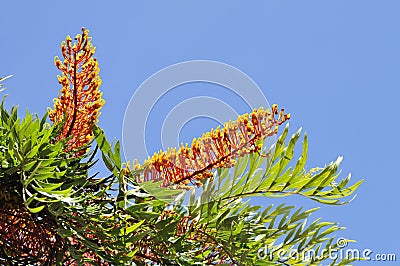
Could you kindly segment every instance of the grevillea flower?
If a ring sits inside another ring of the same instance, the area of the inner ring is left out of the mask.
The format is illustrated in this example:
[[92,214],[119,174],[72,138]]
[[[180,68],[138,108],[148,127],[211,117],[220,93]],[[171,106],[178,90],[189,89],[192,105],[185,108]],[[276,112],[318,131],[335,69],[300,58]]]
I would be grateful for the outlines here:
[[88,30],[82,27],[82,34],[76,35],[74,44],[70,36],[67,36],[65,41],[61,43],[62,60],[55,56],[55,65],[62,73],[58,80],[62,87],[59,97],[54,100],[54,109],[49,111],[49,116],[52,122],[56,124],[63,123],[62,131],[56,140],[70,138],[67,143],[67,151],[75,151],[76,156],[84,154],[86,150],[83,146],[93,139],[92,125],[98,122],[99,112],[105,101],[101,98],[102,94],[99,90],[101,84],[101,80],[99,76],[99,69],[97,60],[93,57],[95,49],[88,34]]
[[[135,177],[137,182],[142,182],[151,180],[156,181],[163,181],[162,186],[167,187],[167,186],[186,187],[190,181],[197,185],[201,185],[200,181],[212,176],[212,170],[216,168],[227,168],[232,167],[235,163],[235,158],[261,150],[260,141],[278,132],[278,126],[285,122],[290,118],[290,114],[285,114],[283,109],[279,110],[277,105],[273,105],[271,110],[262,108],[253,110],[250,114],[246,114],[239,116],[237,120],[228,122],[224,124],[223,128],[218,127],[204,134],[199,139],[193,139],[191,147],[187,144],[182,146],[178,149],[169,149],[166,151],[159,151],[145,161],[143,165],[135,164],[133,169],[138,169],[143,168],[143,174]],[[130,168],[129,163],[124,171],[129,172]]]

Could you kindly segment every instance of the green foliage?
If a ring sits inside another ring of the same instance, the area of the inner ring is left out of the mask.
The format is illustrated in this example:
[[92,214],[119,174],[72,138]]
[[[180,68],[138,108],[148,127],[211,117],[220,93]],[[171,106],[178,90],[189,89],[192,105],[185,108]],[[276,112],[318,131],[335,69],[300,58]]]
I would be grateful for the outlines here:
[[[350,175],[343,179],[339,177],[339,166],[341,158],[321,168],[306,169],[308,145],[307,136],[304,134],[301,156],[293,159],[295,146],[300,138],[300,130],[288,140],[288,126],[283,132],[267,158],[254,153],[237,159],[235,167],[231,169],[218,169],[212,178],[206,180],[200,194],[167,188],[160,188],[160,182],[137,182],[134,177],[141,171],[125,172],[121,158],[119,141],[111,145],[100,128],[94,126],[95,142],[84,148],[96,145],[95,149],[78,158],[65,151],[66,140],[54,142],[60,127],[49,126],[46,116],[40,118],[27,112],[23,119],[18,117],[17,108],[13,107],[9,113],[1,103],[0,108],[0,179],[1,195],[21,200],[21,204],[27,208],[38,223],[44,219],[50,219],[56,225],[59,244],[53,262],[60,264],[71,258],[80,264],[85,262],[105,265],[106,261],[114,265],[148,264],[163,265],[205,265],[214,264],[237,265],[291,265],[346,264],[358,258],[348,258],[341,261],[329,261],[328,254],[320,253],[324,248],[336,249],[334,233],[343,228],[334,223],[310,218],[317,209],[306,210],[285,205],[263,207],[252,205],[249,200],[255,196],[269,197],[302,196],[323,204],[338,205],[346,203],[362,181],[349,185]],[[101,153],[102,159],[111,176],[103,178],[89,175],[89,170],[96,162],[93,157],[98,149]],[[286,254],[293,248],[300,252],[314,252],[318,255],[306,262],[303,257],[283,258],[278,254]],[[184,204],[185,193],[191,193],[188,204]],[[11,254],[5,261],[13,262]],[[97,255],[91,259],[88,253]]]
[[[110,251],[130,252],[125,243],[121,242],[120,237],[132,237],[134,230],[142,224],[141,220],[132,218],[129,214],[116,210],[113,206],[114,201],[109,195],[111,187],[114,181],[114,176],[103,178],[90,177],[88,171],[94,164],[92,151],[79,158],[75,158],[72,153],[65,152],[64,141],[59,141],[55,143],[54,139],[58,134],[59,127],[50,126],[46,121],[46,116],[40,119],[27,112],[23,120],[18,117],[17,108],[13,107],[10,113],[5,109],[3,102],[0,106],[0,147],[2,151],[0,155],[0,186],[3,190],[0,195],[17,207],[21,204],[27,208],[32,214],[33,219],[37,222],[50,220],[56,224],[58,237],[60,242],[57,258],[60,262],[65,259],[66,251],[79,262],[83,260],[82,254],[89,251],[96,254],[105,261],[114,261],[118,265],[121,261],[125,263],[130,259],[117,256],[110,257]],[[75,245],[71,245],[67,239],[74,237]],[[14,263],[12,258],[7,258],[10,263]]]
[[[179,196],[174,204],[163,205],[161,195],[175,195],[178,191],[158,187],[157,183],[136,184],[131,178],[120,177],[125,187],[118,189],[124,196],[124,205],[130,214],[136,217],[146,217],[144,224],[153,230],[146,233],[147,246],[155,256],[153,264],[179,264],[183,265],[223,263],[242,265],[267,265],[272,264],[299,265],[305,263],[304,257],[282,259],[278,254],[285,254],[294,248],[301,254],[315,254],[307,263],[316,265],[329,260],[328,254],[321,251],[327,249],[339,249],[332,234],[343,228],[332,222],[325,222],[318,219],[308,223],[310,215],[318,209],[307,210],[297,209],[293,206],[282,205],[275,207],[271,205],[266,208],[251,205],[248,201],[242,201],[252,196],[277,197],[289,196],[297,194],[322,203],[336,205],[347,203],[346,197],[351,195],[362,182],[360,181],[348,187],[349,177],[339,181],[338,168],[341,158],[322,168],[305,169],[308,145],[306,135],[303,139],[303,148],[300,158],[293,160],[294,148],[300,136],[300,131],[294,134],[287,143],[288,127],[286,127],[272,151],[270,156],[266,158],[254,153],[240,158],[233,169],[219,169],[212,178],[206,181],[200,196],[196,197],[193,189],[187,208],[183,204],[183,195]],[[112,150],[111,146],[107,142],[107,147],[101,149],[106,153],[108,158],[113,158],[117,155]],[[176,214],[166,219],[160,219],[161,212],[166,208]],[[136,204],[127,198],[142,198],[144,202]],[[341,263],[346,264],[358,258],[342,259]],[[268,255],[260,257],[259,251],[268,249]],[[105,139],[102,135],[98,140],[103,139],[103,144]],[[111,166],[113,161],[108,159]],[[153,208],[146,208],[150,204]]]
[[346,186],[350,180],[350,175],[338,182],[339,175],[338,170],[342,157],[322,168],[313,168],[307,171],[305,165],[307,159],[308,145],[307,135],[304,135],[301,155],[294,164],[293,160],[294,148],[300,136],[301,130],[297,131],[290,139],[287,145],[285,143],[289,128],[287,125],[274,147],[270,153],[271,155],[266,158],[257,154],[252,154],[240,159],[234,168],[233,176],[228,175],[229,171],[226,169],[219,171],[217,184],[218,198],[229,199],[233,200],[241,197],[254,196],[283,197],[297,194],[325,204],[336,205],[348,203],[340,200],[352,195],[362,182],[361,180],[350,186]]
[[[238,265],[268,265],[272,263],[288,265],[301,265],[305,263],[304,257],[282,259],[278,254],[283,254],[287,256],[288,252],[295,249],[299,254],[308,254],[314,251],[316,255],[308,263],[317,265],[329,259],[329,255],[320,251],[327,249],[335,250],[339,248],[334,242],[333,233],[343,228],[332,222],[325,222],[318,219],[308,223],[309,216],[318,209],[307,210],[297,209],[293,206],[282,205],[275,207],[271,205],[265,208],[253,205],[243,199],[253,196],[280,197],[298,194],[325,204],[339,205],[347,202],[341,200],[352,194],[362,181],[346,187],[350,177],[341,180],[336,187],[331,184],[337,180],[339,160],[322,168],[315,168],[308,171],[303,168],[307,157],[307,137],[304,135],[302,156],[294,163],[294,167],[290,166],[293,156],[293,149],[300,135],[300,131],[293,135],[287,144],[285,142],[288,132],[287,126],[267,159],[257,154],[251,154],[239,159],[233,170],[225,169],[218,170],[214,177],[206,182],[200,196],[196,197],[193,190],[186,212],[195,222],[195,230],[207,236],[212,240],[214,249],[203,252],[195,257],[193,251],[200,250],[203,243],[195,242],[189,251],[185,253],[187,260],[211,263],[217,263],[222,259]],[[259,255],[260,250],[268,250],[264,257]],[[348,263],[358,258],[349,258],[341,262]],[[223,252],[227,258],[222,257]]]
[[0,107],[0,140],[2,151],[0,158],[1,165],[0,174],[0,179],[2,183],[15,185],[13,192],[21,196],[27,208],[33,213],[40,212],[45,206],[53,214],[57,216],[64,208],[68,208],[74,204],[88,200],[93,195],[90,193],[78,193],[90,187],[92,179],[88,177],[88,170],[91,162],[82,163],[79,159],[74,158],[69,154],[64,151],[64,142],[60,141],[55,144],[53,140],[57,133],[57,128],[50,126],[46,121],[46,116],[40,119],[32,115],[27,111],[26,116],[21,120],[17,114],[17,108],[13,107],[9,113],[5,110],[3,102]]

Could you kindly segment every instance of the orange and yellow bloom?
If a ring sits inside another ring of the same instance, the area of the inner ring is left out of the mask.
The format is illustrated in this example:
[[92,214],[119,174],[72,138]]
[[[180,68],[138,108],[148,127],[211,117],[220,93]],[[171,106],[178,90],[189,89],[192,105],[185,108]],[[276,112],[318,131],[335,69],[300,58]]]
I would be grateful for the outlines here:
[[[166,151],[159,151],[145,161],[142,166],[138,164],[134,165],[134,169],[144,168],[143,174],[135,177],[137,182],[151,181],[163,181],[162,186],[170,186],[185,187],[190,181],[197,185],[201,185],[200,181],[212,176],[212,170],[216,168],[227,168],[232,167],[235,163],[235,158],[239,157],[255,152],[260,152],[261,148],[259,142],[270,136],[276,134],[279,126],[290,118],[290,114],[285,114],[283,109],[279,110],[277,105],[273,105],[271,110],[262,108],[253,110],[250,114],[246,114],[239,116],[237,120],[225,123],[223,128],[218,127],[204,134],[199,139],[193,139],[191,147],[187,144],[182,146],[178,149],[169,149]],[[129,163],[126,168],[126,172],[130,170]]]
[[82,34],[76,35],[74,44],[70,36],[67,36],[65,41],[61,43],[61,50],[64,61],[55,56],[55,65],[62,73],[58,80],[62,87],[59,97],[54,100],[54,109],[49,111],[49,116],[52,122],[56,124],[63,123],[62,131],[58,136],[57,140],[69,138],[66,151],[75,151],[76,156],[84,154],[86,150],[84,146],[93,139],[92,125],[98,121],[99,113],[100,108],[104,105],[104,100],[101,98],[102,94],[99,90],[101,84],[101,80],[99,76],[99,68],[97,60],[93,57],[95,49],[88,34],[88,30],[82,27]]

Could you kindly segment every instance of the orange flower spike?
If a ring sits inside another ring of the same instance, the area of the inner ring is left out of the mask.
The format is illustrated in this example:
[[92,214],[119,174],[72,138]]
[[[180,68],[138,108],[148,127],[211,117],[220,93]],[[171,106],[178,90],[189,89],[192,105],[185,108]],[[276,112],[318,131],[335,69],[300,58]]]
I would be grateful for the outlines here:
[[58,140],[71,137],[67,144],[66,151],[75,151],[76,156],[84,154],[85,150],[81,148],[93,139],[92,125],[98,122],[99,112],[100,108],[104,105],[104,101],[101,97],[102,95],[99,89],[101,82],[99,75],[99,69],[97,60],[93,56],[96,48],[93,45],[86,29],[82,28],[82,34],[75,37],[75,41],[73,44],[71,36],[67,36],[65,41],[61,43],[61,52],[64,59],[63,61],[56,56],[54,62],[56,67],[62,72],[62,76],[58,76],[58,80],[62,87],[60,95],[54,102],[54,109],[49,111],[49,116],[52,122],[56,124],[65,122],[63,129],[57,139]]
[[250,114],[246,114],[238,117],[238,120],[225,123],[223,128],[217,128],[205,133],[199,139],[193,139],[191,147],[181,144],[180,149],[169,149],[167,153],[161,151],[155,154],[144,162],[144,169],[143,178],[137,176],[137,181],[146,180],[163,181],[162,186],[173,186],[182,188],[186,186],[190,181],[196,185],[201,185],[199,181],[208,178],[212,176],[212,169],[220,167],[232,167],[236,163],[235,158],[254,152],[259,152],[261,148],[256,142],[277,133],[278,126],[285,122],[290,118],[290,114],[284,114],[284,109],[278,110],[278,105],[273,105],[271,111],[261,108],[253,110]]

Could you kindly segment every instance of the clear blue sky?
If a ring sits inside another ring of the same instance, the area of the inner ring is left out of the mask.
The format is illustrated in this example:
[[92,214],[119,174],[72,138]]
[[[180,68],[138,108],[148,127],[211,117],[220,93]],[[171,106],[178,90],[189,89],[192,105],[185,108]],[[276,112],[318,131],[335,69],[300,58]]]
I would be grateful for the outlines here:
[[[301,1],[172,1],[135,1],[117,1],[113,4],[97,1],[2,1],[1,11],[0,76],[15,75],[7,83],[7,105],[19,105],[22,112],[27,108],[42,115],[58,92],[57,71],[53,64],[53,55],[59,55],[59,45],[68,33],[73,36],[84,26],[90,30],[101,67],[102,87],[106,104],[102,111],[101,124],[109,138],[121,139],[122,125],[125,109],[135,89],[152,74],[169,65],[187,60],[206,59],[227,63],[245,72],[260,86],[270,103],[277,103],[292,113],[291,130],[295,131],[300,125],[308,133],[310,142],[308,167],[322,165],[336,159],[337,155],[343,155],[343,176],[351,172],[354,180],[365,179],[356,199],[351,204],[341,207],[323,206],[313,217],[338,222],[348,230],[337,235],[357,239],[357,243],[349,247],[370,248],[376,253],[398,253],[399,236],[398,221],[400,176],[399,171],[399,151],[400,113],[398,107],[400,96],[400,2],[393,0],[378,1],[358,0],[349,1],[341,0],[329,1],[305,0]],[[199,135],[202,129],[212,123],[206,120],[187,124],[182,132],[183,140]],[[299,198],[286,198],[287,203],[310,207],[321,205]],[[226,101],[224,94],[220,93],[219,98]],[[168,104],[157,108],[171,108]],[[269,204],[268,199],[259,204]]]

